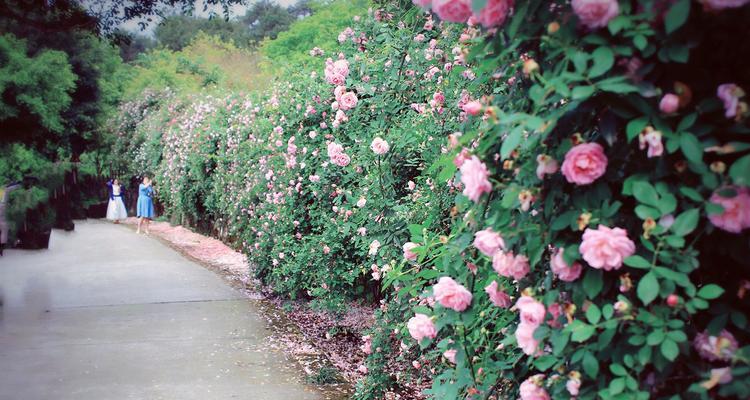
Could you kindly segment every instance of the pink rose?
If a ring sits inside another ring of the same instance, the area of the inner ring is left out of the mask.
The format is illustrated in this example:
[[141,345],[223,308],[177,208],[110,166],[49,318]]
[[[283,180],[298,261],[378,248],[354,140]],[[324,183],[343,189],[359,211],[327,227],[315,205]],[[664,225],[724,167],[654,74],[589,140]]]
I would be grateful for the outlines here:
[[474,116],[478,115],[481,111],[483,106],[482,106],[481,102],[477,101],[478,100],[474,100],[468,102],[462,106],[462,110],[468,114]]
[[582,269],[582,265],[575,261],[572,266],[568,265],[565,261],[563,255],[564,251],[563,247],[556,250],[551,259],[551,270],[561,281],[570,282],[577,280],[580,276]]
[[587,185],[592,183],[605,173],[608,161],[602,146],[597,143],[582,143],[571,148],[565,156],[565,159],[562,165],[562,172],[568,182],[580,185]]
[[520,393],[520,400],[550,400],[550,396],[546,391],[543,386],[543,384],[545,377],[543,374],[538,374],[528,378],[521,384],[519,389]]
[[471,4],[472,0],[432,0],[432,9],[441,19],[449,22],[464,23],[467,21],[472,14]]
[[570,378],[566,383],[566,388],[568,392],[569,392],[571,396],[577,396],[579,393],[579,391],[581,383],[580,379],[572,378]]
[[465,161],[471,158],[471,155],[468,149],[464,148],[462,148],[462,149],[456,156],[453,161],[454,165],[458,168],[459,168],[463,165]]
[[456,363],[455,359],[457,352],[457,350],[453,349],[449,349],[451,350],[447,350],[443,353],[443,357],[444,357],[450,362],[454,364]]
[[707,331],[702,332],[697,334],[694,339],[693,344],[700,357],[710,362],[719,361],[731,361],[738,348],[738,343],[734,336],[727,330],[722,330],[718,336],[710,336]]
[[334,90],[334,95],[336,100],[338,101],[345,92],[346,94],[346,87],[344,86],[337,86]]
[[416,260],[418,255],[412,251],[415,248],[420,246],[421,245],[411,242],[407,242],[402,246],[403,254],[404,258],[410,261],[414,261]]
[[537,155],[537,167],[536,172],[537,176],[540,180],[544,179],[544,175],[553,174],[557,172],[559,166],[557,160],[556,160],[549,156],[544,154]]
[[723,101],[725,110],[725,116],[728,118],[735,118],[740,108],[739,99],[745,95],[744,91],[740,87],[733,83],[726,83],[717,87],[717,96]]
[[521,323],[524,324],[528,324],[534,326],[539,326],[544,321],[546,313],[544,305],[533,298],[529,296],[524,295],[516,302],[515,307],[519,308]]
[[480,12],[477,18],[482,25],[486,28],[489,28],[501,26],[504,22],[510,10],[513,6],[514,0],[489,0],[484,8]]
[[668,93],[662,97],[659,104],[659,108],[662,113],[669,114],[673,113],[677,111],[679,107],[679,98],[676,94]]
[[441,277],[438,282],[438,283],[433,286],[433,293],[436,300],[443,306],[459,312],[463,311],[470,305],[472,298],[472,294],[463,286],[459,284],[450,277]]
[[[709,214],[708,218],[713,225],[728,232],[735,233],[739,233],[744,229],[750,227],[750,192],[747,188],[743,188],[732,186],[720,190],[713,193],[710,199],[711,203],[717,204],[723,207],[723,212],[719,214]],[[734,190],[737,194],[733,197],[724,197],[719,193],[725,190]]]
[[500,275],[506,277],[512,277],[517,280],[519,280],[526,276],[529,272],[530,268],[528,260],[525,256],[520,255],[514,256],[512,252],[507,252],[499,251],[494,254],[492,262],[493,269]]
[[639,146],[642,151],[647,145],[648,147],[647,154],[648,158],[657,157],[662,155],[664,150],[662,139],[662,135],[660,131],[655,130],[651,127],[647,127],[645,131],[639,134]]
[[464,162],[463,163],[460,168],[462,182],[465,186],[463,194],[473,201],[478,202],[483,193],[488,193],[493,189],[488,179],[489,175],[486,165],[479,160],[476,156],[473,156]]
[[610,228],[599,224],[598,229],[594,230],[590,228],[586,229],[582,237],[582,242],[579,248],[584,260],[592,267],[598,269],[603,269],[607,271],[619,269],[622,265],[624,259],[635,253],[635,245],[633,241],[629,239],[625,230],[620,228]]
[[485,287],[485,291],[488,295],[492,303],[497,307],[506,308],[510,307],[511,303],[511,299],[503,290],[499,289],[497,282],[493,281],[492,283]]
[[371,354],[371,337],[370,335],[366,335],[362,337],[363,343],[360,348],[365,354]]
[[526,354],[530,356],[535,356],[539,354],[539,344],[540,342],[533,337],[535,331],[538,326],[529,325],[529,324],[520,323],[517,328],[515,333],[515,337],[519,348]]
[[386,141],[379,137],[376,137],[372,142],[370,146],[371,150],[376,154],[378,155],[382,155],[386,154],[389,150],[389,145]]
[[546,391],[543,386],[543,382],[546,377],[542,374],[538,374],[529,378],[522,383],[520,387],[520,400],[549,400],[550,398],[549,394]]
[[432,2],[432,0],[412,0],[414,4],[420,7],[425,8],[429,8]]
[[485,229],[475,233],[475,238],[472,245],[485,255],[491,257],[500,249],[504,249],[505,245],[501,236],[490,228]]
[[411,336],[418,342],[427,337],[434,339],[437,335],[437,330],[432,320],[427,315],[418,313],[407,322],[407,328]]
[[355,108],[358,102],[358,98],[354,92],[346,92],[340,97],[339,106],[340,109],[346,111]]
[[619,6],[617,0],[572,0],[572,8],[582,23],[590,29],[595,29],[605,27],[609,21],[619,14]]
[[700,0],[700,2],[704,4],[705,7],[711,10],[720,10],[734,8],[738,8],[750,3],[750,0]]
[[351,161],[349,156],[343,153],[338,153],[331,157],[331,162],[336,165],[342,167],[346,167],[350,162]]

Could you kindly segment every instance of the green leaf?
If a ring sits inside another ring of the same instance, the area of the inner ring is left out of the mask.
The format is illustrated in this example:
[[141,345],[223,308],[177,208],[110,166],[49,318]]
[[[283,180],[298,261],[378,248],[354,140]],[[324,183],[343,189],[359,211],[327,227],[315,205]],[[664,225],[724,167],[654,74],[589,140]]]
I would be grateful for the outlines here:
[[539,371],[544,371],[548,369],[554,365],[557,361],[557,358],[553,356],[549,355],[545,355],[540,357],[535,360],[534,364]]
[[666,33],[670,34],[676,30],[684,24],[687,20],[689,15],[690,9],[690,0],[680,0],[672,6],[666,14],[664,21]]
[[649,119],[646,117],[641,117],[636,119],[629,121],[626,127],[626,133],[628,142],[639,136],[638,135],[645,129],[649,122]]
[[627,375],[627,371],[626,370],[621,364],[618,364],[614,363],[616,364],[611,364],[609,368],[612,373],[617,376],[623,376]]
[[574,322],[569,325],[571,332],[571,340],[579,343],[584,342],[590,338],[596,331],[595,327],[587,324],[579,320],[575,320]]
[[700,214],[699,208],[694,208],[689,210],[685,211],[676,217],[674,223],[670,228],[675,235],[681,236],[685,236],[692,232],[697,226]]
[[672,340],[667,338],[661,344],[660,348],[662,355],[666,358],[671,361],[675,360],[679,354],[679,348],[676,343],[676,342]]
[[592,54],[594,63],[593,64],[589,71],[589,78],[595,78],[604,74],[611,69],[614,64],[614,54],[610,48],[606,47],[598,47]]
[[697,296],[708,300],[715,299],[719,297],[724,293],[724,289],[719,286],[715,284],[709,284],[700,288],[697,293]]
[[696,190],[692,188],[684,186],[680,188],[680,192],[686,197],[692,200],[699,202],[703,202],[704,200],[703,196]]
[[635,268],[643,269],[647,269],[651,268],[651,263],[644,258],[638,255],[634,255],[626,258],[623,261],[625,265]]
[[729,175],[732,179],[735,184],[740,185],[744,185],[746,186],[750,185],[750,154],[748,154],[735,161],[732,165],[729,170]]
[[591,378],[596,378],[598,374],[599,370],[599,363],[597,359],[593,356],[591,352],[587,351],[584,354],[582,362],[584,372]]
[[585,314],[588,321],[592,324],[596,324],[600,321],[601,317],[601,311],[599,307],[595,304],[591,303],[587,309]]
[[588,98],[594,93],[595,89],[593,86],[578,86],[573,89],[571,95],[572,99],[577,100],[583,100]]
[[603,286],[602,274],[600,270],[588,269],[582,283],[584,292],[586,293],[588,297],[593,299],[601,290]]
[[683,132],[680,136],[680,147],[682,151],[688,160],[693,162],[702,163],[703,147],[695,135],[687,132]]
[[632,188],[634,197],[640,202],[652,206],[658,206],[659,202],[659,198],[658,194],[656,190],[650,183],[643,181],[638,181],[633,183],[633,187]]
[[523,133],[521,129],[516,128],[506,137],[502,144],[501,149],[501,159],[507,159],[511,152],[520,144],[522,137]]
[[610,396],[614,396],[619,394],[624,390],[625,386],[625,379],[620,377],[621,378],[616,378],[611,381],[609,385],[609,394]]
[[649,272],[641,278],[638,284],[637,289],[637,294],[639,298],[646,306],[650,303],[655,299],[659,292],[659,284],[655,274],[653,272]]

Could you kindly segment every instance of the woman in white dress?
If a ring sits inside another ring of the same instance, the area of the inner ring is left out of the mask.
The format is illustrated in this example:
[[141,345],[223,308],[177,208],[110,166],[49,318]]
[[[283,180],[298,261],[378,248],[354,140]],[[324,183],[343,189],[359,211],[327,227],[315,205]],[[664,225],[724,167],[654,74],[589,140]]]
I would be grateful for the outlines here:
[[107,210],[106,217],[108,220],[112,220],[117,225],[121,219],[127,219],[127,210],[122,199],[123,191],[118,179],[113,179],[115,180],[107,182],[109,190],[109,196],[110,198]]

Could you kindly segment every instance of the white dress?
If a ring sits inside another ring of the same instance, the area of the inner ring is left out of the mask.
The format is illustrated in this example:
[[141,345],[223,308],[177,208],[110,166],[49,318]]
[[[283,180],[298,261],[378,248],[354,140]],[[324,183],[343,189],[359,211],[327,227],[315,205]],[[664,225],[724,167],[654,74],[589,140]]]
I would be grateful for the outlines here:
[[112,184],[112,191],[114,198],[109,200],[108,208],[107,209],[106,218],[110,220],[119,220],[127,218],[127,211],[121,196],[121,189],[120,185]]

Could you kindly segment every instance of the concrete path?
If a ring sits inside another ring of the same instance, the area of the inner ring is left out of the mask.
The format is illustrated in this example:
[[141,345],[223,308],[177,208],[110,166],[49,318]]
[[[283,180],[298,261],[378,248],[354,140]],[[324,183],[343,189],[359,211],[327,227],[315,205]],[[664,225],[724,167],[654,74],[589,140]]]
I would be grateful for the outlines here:
[[321,399],[320,394],[302,384],[296,364],[268,346],[268,330],[253,304],[223,282],[221,278],[153,239],[137,235],[128,228],[97,221],[79,222],[74,232],[53,231],[50,250],[38,251],[9,250],[0,260],[0,393],[0,400],[86,400],[135,399],[139,400],[286,399]]

